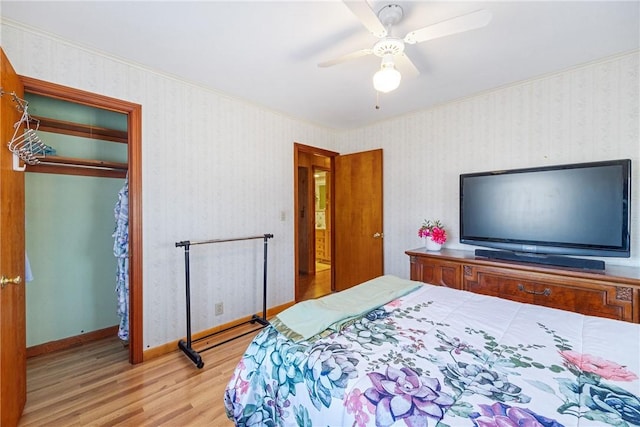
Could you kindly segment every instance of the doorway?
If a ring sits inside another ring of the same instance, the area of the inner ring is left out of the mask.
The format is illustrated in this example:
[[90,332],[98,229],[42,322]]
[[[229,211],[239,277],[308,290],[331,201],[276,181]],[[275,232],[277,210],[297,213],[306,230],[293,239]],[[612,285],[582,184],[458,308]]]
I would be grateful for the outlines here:
[[[64,101],[119,113],[126,115],[127,131],[123,142],[127,144],[127,160],[129,195],[129,334],[128,352],[130,363],[134,364],[143,362],[142,319],[142,226],[141,203],[142,198],[141,187],[141,106],[139,105],[39,80],[21,76],[20,79],[24,87],[25,93]],[[80,135],[87,130],[71,127],[61,122],[55,123],[51,122],[53,126],[58,126],[57,132],[73,135]],[[94,134],[97,129],[89,129]],[[68,128],[63,132],[62,127]],[[106,138],[112,137],[107,134]],[[79,171],[82,175],[87,174]],[[114,302],[116,297],[114,292]]]
[[[295,296],[296,302],[344,290],[384,274],[383,219],[383,175],[382,150],[378,149],[341,155],[335,152],[294,143],[294,172]],[[326,171],[329,183],[325,183],[325,197],[329,202],[324,212],[329,218],[329,241],[325,247],[329,250],[328,264],[330,268],[324,272],[316,272],[316,259],[319,252],[318,230],[315,224],[321,222],[322,218],[316,219],[315,194],[320,194],[321,189],[315,190],[314,168],[319,171]],[[318,282],[321,277],[326,277],[326,282]]]
[[334,271],[332,267],[333,239],[333,231],[332,222],[334,206],[332,202],[334,189],[332,175],[333,159],[337,153],[326,150],[294,143],[295,196],[295,233],[296,237],[295,266],[295,296],[296,302],[319,297],[332,292]]
[[331,176],[331,172],[328,168],[313,166],[313,173],[314,205],[314,223],[315,263],[315,270],[316,274],[326,271],[331,269],[331,233],[332,227],[331,214],[332,196],[330,190]]

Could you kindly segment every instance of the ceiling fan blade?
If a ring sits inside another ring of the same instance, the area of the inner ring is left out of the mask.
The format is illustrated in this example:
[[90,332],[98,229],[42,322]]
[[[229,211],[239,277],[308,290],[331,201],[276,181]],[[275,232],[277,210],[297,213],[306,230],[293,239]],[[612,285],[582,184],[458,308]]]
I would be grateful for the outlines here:
[[344,3],[361,22],[370,33],[379,38],[385,37],[387,34],[387,30],[378,18],[377,14],[371,9],[367,2],[363,0],[359,1],[349,1],[345,0]]
[[483,10],[473,12],[440,22],[409,33],[404,38],[405,43],[414,44],[454,34],[479,28],[486,26],[490,21],[492,17],[491,11]]
[[354,59],[371,54],[373,53],[372,49],[362,49],[327,61],[319,63],[318,66],[323,68],[332,66]]
[[403,76],[410,77],[417,77],[420,73],[420,72],[411,59],[404,52],[394,56],[395,65],[401,72]]

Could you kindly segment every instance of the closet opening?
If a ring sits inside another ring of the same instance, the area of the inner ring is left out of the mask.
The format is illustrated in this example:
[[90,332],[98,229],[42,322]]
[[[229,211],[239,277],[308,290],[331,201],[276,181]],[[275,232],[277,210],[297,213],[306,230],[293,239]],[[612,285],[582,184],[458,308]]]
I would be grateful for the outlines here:
[[[37,134],[45,146],[37,164],[25,166],[25,225],[26,249],[33,277],[26,285],[27,357],[75,346],[83,342],[118,335],[127,349],[130,364],[143,362],[142,346],[141,201],[140,147],[141,107],[135,104],[23,77],[25,95]],[[128,215],[123,217],[128,206]]]

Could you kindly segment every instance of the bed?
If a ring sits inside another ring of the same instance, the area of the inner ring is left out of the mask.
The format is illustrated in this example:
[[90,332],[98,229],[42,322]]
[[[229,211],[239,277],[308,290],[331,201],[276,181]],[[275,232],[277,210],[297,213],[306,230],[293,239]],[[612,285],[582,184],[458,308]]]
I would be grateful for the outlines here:
[[343,292],[296,305],[281,313],[255,337],[239,362],[225,391],[225,407],[229,418],[237,425],[290,426],[481,426],[640,426],[640,325],[536,306],[403,279],[387,275],[369,281]]

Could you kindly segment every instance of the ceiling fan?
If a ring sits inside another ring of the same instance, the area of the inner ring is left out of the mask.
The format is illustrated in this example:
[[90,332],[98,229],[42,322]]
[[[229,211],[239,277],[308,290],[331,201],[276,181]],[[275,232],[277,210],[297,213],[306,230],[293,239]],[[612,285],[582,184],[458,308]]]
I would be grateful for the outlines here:
[[403,39],[392,35],[392,27],[400,22],[403,17],[403,9],[397,4],[390,4],[386,5],[376,13],[371,8],[366,1],[350,1],[344,0],[345,4],[371,33],[379,39],[371,48],[362,49],[318,64],[319,67],[330,67],[354,59],[372,54],[382,58],[381,67],[373,76],[374,88],[379,92],[386,93],[396,89],[400,85],[401,75],[396,68],[396,63],[413,75],[418,75],[419,71],[404,51],[405,44],[415,44],[486,26],[492,18],[492,14],[486,10],[479,10],[439,22],[408,33]]

